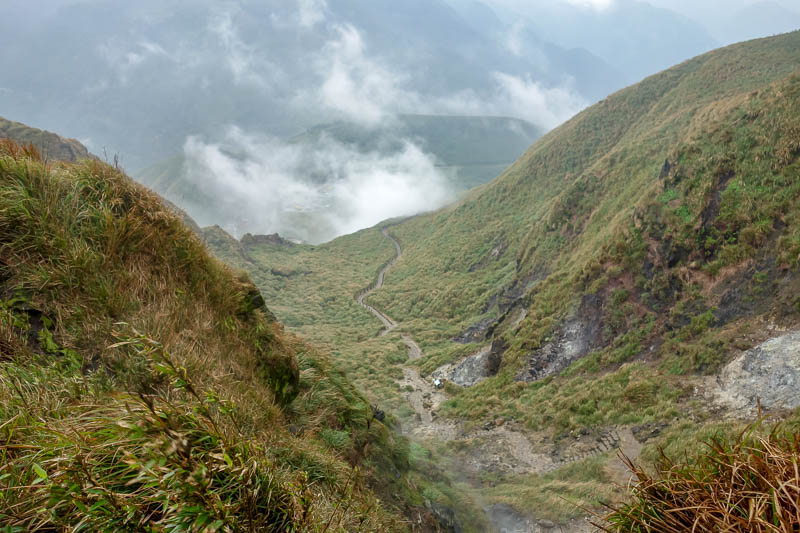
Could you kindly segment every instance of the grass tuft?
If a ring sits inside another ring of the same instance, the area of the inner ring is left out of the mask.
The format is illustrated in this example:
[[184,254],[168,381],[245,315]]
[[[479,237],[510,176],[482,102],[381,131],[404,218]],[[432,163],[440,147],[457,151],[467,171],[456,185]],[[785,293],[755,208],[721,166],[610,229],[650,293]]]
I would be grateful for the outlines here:
[[656,474],[652,475],[626,458],[627,464],[636,477],[632,503],[616,508],[608,515],[602,529],[609,532],[634,532],[657,531],[665,533],[734,531],[748,531],[757,533],[797,531],[800,526],[800,471],[797,466],[800,455],[800,434],[776,428],[767,436],[755,436],[756,424],[731,441],[716,437],[707,442],[707,450],[692,463],[676,462],[664,455],[656,465]]

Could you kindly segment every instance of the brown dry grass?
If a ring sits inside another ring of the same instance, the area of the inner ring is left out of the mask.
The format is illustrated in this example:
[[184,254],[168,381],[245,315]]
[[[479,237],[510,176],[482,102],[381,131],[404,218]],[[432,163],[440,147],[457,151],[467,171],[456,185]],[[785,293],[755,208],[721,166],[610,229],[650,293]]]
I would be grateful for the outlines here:
[[714,439],[707,443],[708,449],[693,463],[673,461],[662,454],[655,477],[626,458],[626,462],[636,476],[632,503],[612,510],[601,529],[608,532],[662,532],[666,533],[703,532],[730,532],[779,533],[797,532],[800,528],[800,433],[776,429],[766,436],[754,436],[757,425],[751,427],[732,442]]

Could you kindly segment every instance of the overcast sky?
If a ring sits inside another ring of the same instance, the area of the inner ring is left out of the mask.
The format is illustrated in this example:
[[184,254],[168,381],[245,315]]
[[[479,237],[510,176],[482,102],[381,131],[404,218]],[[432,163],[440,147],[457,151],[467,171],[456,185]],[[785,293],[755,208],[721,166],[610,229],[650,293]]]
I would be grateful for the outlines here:
[[[800,0],[640,0],[654,6],[674,11],[693,19],[705,26],[714,33],[725,20],[725,16],[729,16],[744,7],[755,4],[764,3],[775,4],[800,15]],[[548,4],[554,1],[581,6],[599,11],[607,11],[621,2],[630,2],[636,0],[483,0],[486,4],[498,6],[523,12],[533,4]],[[746,24],[746,20],[738,23]]]
[[[728,11],[759,2],[763,0],[646,0],[646,3],[680,12],[687,15],[701,14],[705,17],[711,16],[714,12],[718,13],[723,10]],[[581,5],[600,10],[606,9],[614,5],[618,0],[557,0],[575,5]],[[529,4],[540,0],[486,0],[486,3],[518,8],[523,8]],[[800,6],[800,0],[772,0],[788,9],[797,10]],[[700,22],[709,22],[708,19]]]

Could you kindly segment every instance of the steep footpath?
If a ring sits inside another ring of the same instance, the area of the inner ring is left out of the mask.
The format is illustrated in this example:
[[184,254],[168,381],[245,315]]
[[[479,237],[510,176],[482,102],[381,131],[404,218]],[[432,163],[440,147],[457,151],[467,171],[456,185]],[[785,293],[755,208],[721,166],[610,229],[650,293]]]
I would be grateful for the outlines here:
[[[507,414],[532,426],[551,425],[567,430],[627,419],[648,422],[678,413],[676,400],[684,395],[684,384],[660,377],[716,372],[737,348],[736,336],[754,344],[769,337],[758,321],[789,329],[798,320],[791,294],[797,287],[797,165],[798,143],[797,74],[800,32],[783,36],[737,45],[696,58],[607,98],[546,136],[505,174],[454,207],[400,224],[393,231],[407,245],[405,260],[393,270],[393,284],[374,296],[372,304],[403,320],[428,354],[423,373],[461,361],[463,342],[478,347],[493,346],[497,377],[466,388],[451,405],[450,415],[490,417]],[[611,386],[592,388],[593,393],[574,395],[588,378]],[[486,398],[496,395],[510,398],[487,407]],[[566,379],[552,380],[570,367]],[[445,344],[442,333],[456,342]]]

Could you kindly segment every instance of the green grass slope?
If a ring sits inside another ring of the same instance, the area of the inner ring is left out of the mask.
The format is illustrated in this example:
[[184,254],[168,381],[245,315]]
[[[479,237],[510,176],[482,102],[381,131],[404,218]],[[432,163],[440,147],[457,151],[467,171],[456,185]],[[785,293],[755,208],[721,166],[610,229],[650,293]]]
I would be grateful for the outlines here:
[[199,238],[160,199],[112,167],[92,159],[75,164],[44,161],[34,148],[0,142],[0,457],[0,527],[5,531],[54,530],[117,531],[303,531],[406,530],[402,511],[426,523],[431,514],[405,501],[421,503],[408,479],[409,445],[378,420],[369,404],[322,351],[310,347],[276,323],[250,279],[212,258]]
[[[337,347],[338,361],[373,398],[398,405],[402,403],[400,386],[379,376],[400,372],[405,350],[397,333],[407,331],[421,344],[426,356],[416,362],[424,375],[491,342],[504,355],[497,375],[468,388],[451,386],[441,413],[477,426],[500,417],[559,442],[571,432],[611,427],[660,427],[645,449],[646,457],[660,444],[675,452],[717,427],[718,419],[695,391],[735,354],[768,338],[774,329],[797,328],[800,318],[800,109],[800,31],[732,46],[694,58],[606,98],[540,139],[504,175],[470,193],[464,200],[439,212],[402,221],[390,230],[403,246],[403,255],[369,301],[403,325],[395,334],[375,338],[379,323],[352,303],[352,290],[367,283],[393,250],[375,227],[321,246],[287,249],[264,245],[248,252],[252,276],[265,291],[275,295],[277,316],[290,318],[291,327]],[[590,332],[578,354],[562,360],[549,361],[551,346],[570,336],[573,327]],[[494,489],[512,491],[511,484]]]
[[[433,216],[419,217],[397,227],[394,232],[406,246],[406,254],[393,273],[392,282],[373,300],[398,317],[444,325],[449,335],[485,316],[498,319],[515,307],[523,307],[527,315],[515,331],[502,332],[512,346],[503,366],[517,371],[523,355],[535,350],[586,294],[603,294],[603,313],[610,314],[612,305],[641,308],[644,322],[664,315],[694,292],[722,282],[721,270],[767,255],[794,273],[796,238],[793,216],[797,182],[797,75],[800,32],[737,45],[696,58],[607,98],[541,139],[508,172],[461,203]],[[631,330],[632,323],[613,325],[607,340],[612,344]],[[715,303],[710,301],[695,306],[705,311]],[[604,317],[603,323],[615,323],[614,317]]]

